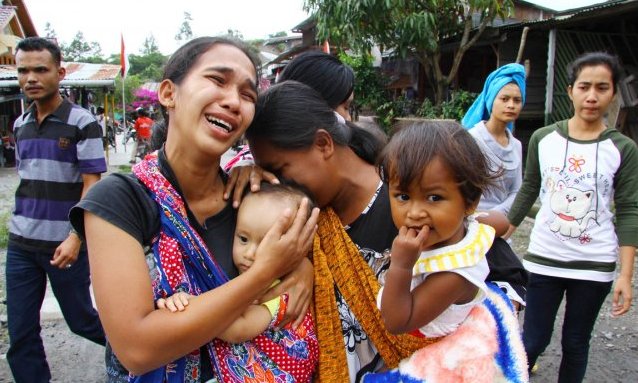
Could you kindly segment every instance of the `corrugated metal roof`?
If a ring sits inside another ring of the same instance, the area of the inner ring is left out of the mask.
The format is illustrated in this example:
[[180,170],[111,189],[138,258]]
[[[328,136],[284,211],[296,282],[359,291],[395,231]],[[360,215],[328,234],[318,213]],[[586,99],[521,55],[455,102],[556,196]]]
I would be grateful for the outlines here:
[[[116,77],[120,75],[120,65],[106,64],[83,63],[69,62],[62,62],[62,66],[66,68],[66,74],[65,79],[61,82],[60,86],[82,86],[91,87],[114,86]],[[8,65],[0,65],[0,87],[18,87],[16,66]]]
[[612,0],[608,1],[603,1],[599,3],[594,4],[582,7],[574,8],[556,12],[556,17],[563,16],[573,16],[590,11],[595,10],[617,6],[618,4],[634,2],[636,0]]
[[16,75],[16,70],[14,66],[4,65],[0,65],[0,79],[13,79],[17,78]]
[[501,26],[500,29],[504,29],[519,28],[525,26],[532,26],[536,27],[551,26],[564,23],[578,17],[596,16],[601,10],[614,8],[629,5],[634,5],[638,6],[638,0],[617,0],[613,1],[609,1],[578,8],[557,12],[554,17],[544,20],[537,20]]
[[287,36],[282,36],[265,39],[263,45],[267,45],[278,44],[284,42],[302,40],[303,36],[304,35],[299,34],[295,35]]
[[[120,65],[106,64],[80,63],[74,62],[62,62],[62,66],[66,68],[66,72],[65,81],[80,81],[84,80],[88,81],[95,80],[113,80],[120,74]],[[0,79],[6,80],[17,79],[16,67],[9,65],[0,65]]]
[[67,63],[63,62],[62,64],[66,69],[66,73],[65,80],[73,81],[74,80],[114,80],[119,75],[121,67],[120,65],[106,64],[79,63],[73,62],[69,62]]

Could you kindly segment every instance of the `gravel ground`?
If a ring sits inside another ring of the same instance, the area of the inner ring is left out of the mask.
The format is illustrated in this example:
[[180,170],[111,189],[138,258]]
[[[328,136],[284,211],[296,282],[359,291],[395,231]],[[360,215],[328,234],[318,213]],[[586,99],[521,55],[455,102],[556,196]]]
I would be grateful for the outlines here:
[[[638,310],[635,303],[638,298],[638,288],[634,276],[633,293],[633,304],[629,313],[617,318],[611,317],[612,293],[608,296],[602,308],[592,335],[587,373],[585,379],[588,383],[638,382],[638,330]],[[531,382],[549,382],[556,381],[561,358],[560,333],[564,313],[562,306],[558,313],[551,343],[538,361],[539,368],[536,374],[531,375]],[[533,223],[532,219],[526,218],[514,234],[512,239],[514,251],[520,255],[525,253]],[[634,265],[634,270],[638,270],[638,261]],[[523,317],[521,312],[521,326]]]
[[[635,307],[627,314],[619,318],[610,318],[611,295],[604,306],[593,334],[586,382],[638,382],[638,311]],[[79,337],[71,333],[63,320],[44,320],[42,333],[54,382],[104,382],[103,348]],[[555,331],[551,345],[539,360],[540,367],[538,373],[532,376],[531,382],[548,382],[555,381],[560,359],[560,331]],[[13,205],[13,194],[18,181],[14,169],[0,168],[0,225],[5,225],[2,221],[7,220]],[[6,306],[0,303],[0,382],[12,382],[11,376],[5,355],[8,345],[6,322]],[[517,254],[524,254],[533,220],[528,219],[521,224],[513,238],[513,247]],[[5,291],[4,272],[6,249],[0,247],[0,301],[4,303]],[[556,328],[560,328],[563,315],[561,309],[557,317]],[[638,291],[634,283],[634,297],[638,297]]]

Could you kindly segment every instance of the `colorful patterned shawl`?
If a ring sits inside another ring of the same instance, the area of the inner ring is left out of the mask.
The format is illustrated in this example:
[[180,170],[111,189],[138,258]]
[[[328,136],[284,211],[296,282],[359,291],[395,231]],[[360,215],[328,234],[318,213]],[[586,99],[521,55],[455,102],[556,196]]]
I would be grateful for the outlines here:
[[[207,248],[203,240],[190,224],[183,199],[161,172],[159,167],[157,151],[133,167],[133,173],[145,186],[160,208],[161,233],[153,240],[153,254],[157,270],[157,277],[152,282],[155,299],[169,296],[180,290],[193,295],[198,295],[219,286],[228,281],[227,276]],[[205,346],[210,355],[217,380],[221,383],[266,382],[288,383],[310,381],[317,359],[318,347],[312,324],[312,319],[309,313],[297,332],[287,329],[277,330],[269,329],[252,341],[238,344],[229,344],[217,338]],[[200,352],[198,348],[180,359],[141,376],[130,377],[129,382],[200,382]]]

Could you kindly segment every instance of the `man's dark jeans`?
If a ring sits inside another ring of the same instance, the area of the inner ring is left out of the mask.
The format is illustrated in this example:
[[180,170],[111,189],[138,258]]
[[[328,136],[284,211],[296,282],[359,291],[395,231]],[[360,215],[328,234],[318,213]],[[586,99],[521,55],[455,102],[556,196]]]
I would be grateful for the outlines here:
[[525,311],[523,331],[523,341],[528,360],[530,371],[537,359],[550,343],[557,312],[564,295],[566,299],[565,314],[562,329],[562,358],[559,373],[558,382],[582,382],[587,366],[590,340],[592,331],[602,305],[612,286],[612,282],[601,282],[555,277],[530,273],[527,291],[527,305]]
[[92,304],[90,293],[89,263],[86,252],[81,251],[76,262],[69,269],[60,269],[49,264],[53,254],[46,252],[37,252],[27,251],[10,243],[8,248],[6,265],[7,308],[10,343],[7,358],[16,383],[50,382],[51,377],[40,333],[40,310],[45,294],[48,275],[52,290],[59,304],[64,317],[72,332],[101,345],[105,344],[104,333],[97,313]]

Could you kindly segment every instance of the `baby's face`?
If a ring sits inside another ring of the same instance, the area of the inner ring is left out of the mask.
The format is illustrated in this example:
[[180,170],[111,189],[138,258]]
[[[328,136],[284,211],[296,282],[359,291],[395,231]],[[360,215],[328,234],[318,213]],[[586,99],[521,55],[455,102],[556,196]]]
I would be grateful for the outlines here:
[[248,194],[242,201],[238,211],[237,221],[233,243],[233,261],[240,273],[245,272],[254,262],[257,248],[268,231],[282,215],[286,208],[291,208],[294,213],[297,207],[296,202],[290,198],[280,196],[276,194],[260,195],[260,193]]

